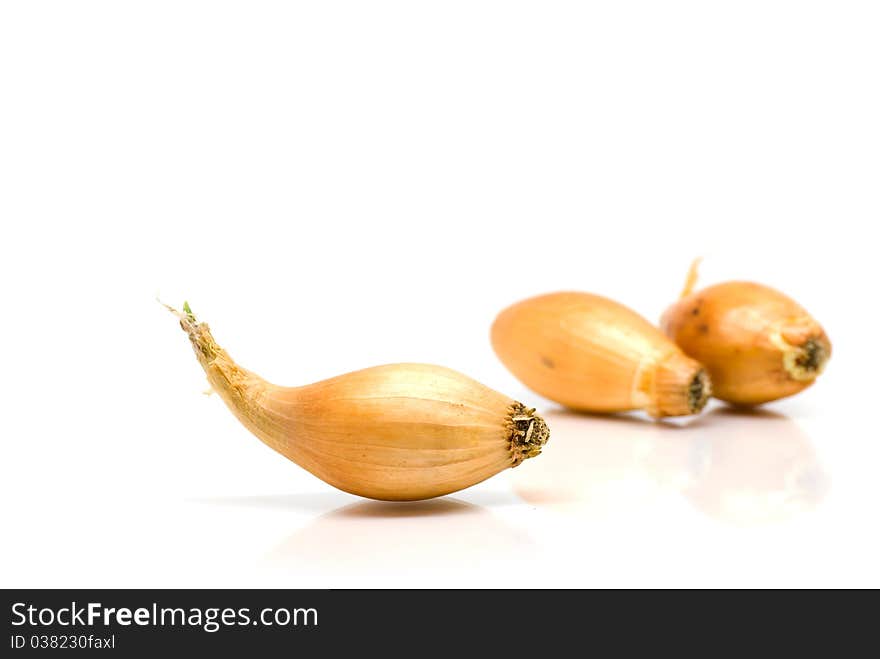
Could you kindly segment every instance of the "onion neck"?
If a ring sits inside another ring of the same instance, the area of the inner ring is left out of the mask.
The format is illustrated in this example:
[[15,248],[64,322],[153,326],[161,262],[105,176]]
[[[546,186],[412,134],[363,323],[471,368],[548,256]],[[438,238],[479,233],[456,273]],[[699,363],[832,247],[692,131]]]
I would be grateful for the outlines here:
[[206,375],[213,392],[217,393],[239,420],[256,435],[271,445],[277,433],[276,424],[264,406],[265,394],[272,385],[259,376],[239,366],[215,340],[207,323],[197,321],[188,304],[184,302],[183,313],[165,305],[179,319],[181,328],[187,333],[196,356]]

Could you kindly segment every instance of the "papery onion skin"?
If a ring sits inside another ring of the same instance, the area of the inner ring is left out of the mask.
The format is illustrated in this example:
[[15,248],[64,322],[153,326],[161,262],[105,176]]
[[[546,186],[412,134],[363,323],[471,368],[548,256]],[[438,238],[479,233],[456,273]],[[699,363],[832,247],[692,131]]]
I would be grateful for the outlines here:
[[832,348],[830,340],[824,330],[803,307],[782,292],[758,283],[743,281],[731,281],[710,286],[690,293],[695,277],[695,264],[682,298],[668,308],[661,319],[661,328],[685,353],[704,364],[713,381],[713,395],[721,400],[740,405],[759,405],[796,394],[813,384],[830,359]]
[[267,445],[326,482],[346,492],[374,499],[399,501],[427,499],[464,489],[538,454],[550,436],[544,420],[531,409],[451,369],[423,364],[394,364],[370,368],[299,387],[280,387],[237,365],[215,341],[207,324],[198,322],[186,304],[183,313],[175,311],[213,388],[243,425]]
[[704,406],[711,390],[711,384],[701,365],[687,356],[657,328],[635,312],[621,304],[599,295],[580,292],[558,292],[530,298],[510,306],[498,315],[491,329],[491,342],[498,357],[519,380],[539,394],[575,410],[603,413],[611,413],[643,409],[655,417],[678,416],[698,413]]

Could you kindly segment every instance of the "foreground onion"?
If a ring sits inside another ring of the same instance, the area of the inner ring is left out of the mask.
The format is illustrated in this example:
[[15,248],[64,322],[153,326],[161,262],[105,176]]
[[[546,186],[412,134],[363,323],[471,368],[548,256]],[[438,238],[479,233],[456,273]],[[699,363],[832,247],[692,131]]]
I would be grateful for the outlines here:
[[443,367],[419,364],[396,364],[370,368],[301,387],[279,387],[237,365],[215,341],[207,324],[198,322],[186,303],[182,314],[170,308],[177,315],[212,386],[243,425],[267,445],[326,482],[342,490],[365,497],[386,500],[417,500],[444,495],[470,486],[538,454],[550,435],[545,423],[533,410],[455,371]]

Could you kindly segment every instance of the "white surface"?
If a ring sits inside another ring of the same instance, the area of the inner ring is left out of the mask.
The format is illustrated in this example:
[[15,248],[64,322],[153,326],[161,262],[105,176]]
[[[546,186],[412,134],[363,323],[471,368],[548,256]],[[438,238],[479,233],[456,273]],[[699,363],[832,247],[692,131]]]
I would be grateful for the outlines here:
[[[1,586],[879,586],[877,379],[877,222],[880,211],[880,9],[874,2],[468,2],[287,2],[5,3],[0,8],[0,278],[3,294]],[[717,405],[702,418],[665,427],[639,417],[608,419],[567,415],[527,391],[495,359],[487,339],[494,313],[521,297],[556,289],[585,289],[614,297],[654,319],[677,294],[691,257],[704,254],[703,283],[743,277],[776,286],[799,300],[824,324],[835,345],[834,359],[817,386],[754,417],[731,415]],[[553,433],[545,455],[453,497],[410,506],[369,502],[335,491],[265,447],[241,428],[216,397],[203,397],[204,378],[177,323],[152,300],[157,293],[177,305],[186,297],[238,361],[277,383],[301,384],[378,363],[416,361],[445,364],[545,411]]]

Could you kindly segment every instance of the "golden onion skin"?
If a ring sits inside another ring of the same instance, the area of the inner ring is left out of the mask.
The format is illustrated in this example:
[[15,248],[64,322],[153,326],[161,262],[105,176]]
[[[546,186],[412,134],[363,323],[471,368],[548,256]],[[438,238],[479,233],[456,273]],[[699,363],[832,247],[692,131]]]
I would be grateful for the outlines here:
[[732,281],[714,285],[686,295],[667,309],[661,320],[661,328],[684,352],[704,365],[712,378],[714,396],[728,402],[741,405],[757,405],[793,395],[810,386],[822,371],[831,355],[831,342],[822,327],[795,301],[775,289],[754,282]]
[[513,304],[498,315],[491,329],[491,342],[498,357],[512,373],[528,387],[543,396],[575,410],[606,413],[643,409],[655,417],[686,415],[700,412],[712,390],[709,380],[700,364],[688,357],[659,330],[638,314],[613,300],[589,293],[560,292],[535,297]]
[[550,434],[546,425],[535,411],[449,368],[422,364],[394,364],[370,368],[300,387],[280,387],[237,365],[214,340],[208,325],[197,321],[186,304],[183,313],[176,312],[212,387],[241,422],[264,443],[329,484],[350,493],[374,499],[406,501],[436,497],[464,489],[540,453]]

